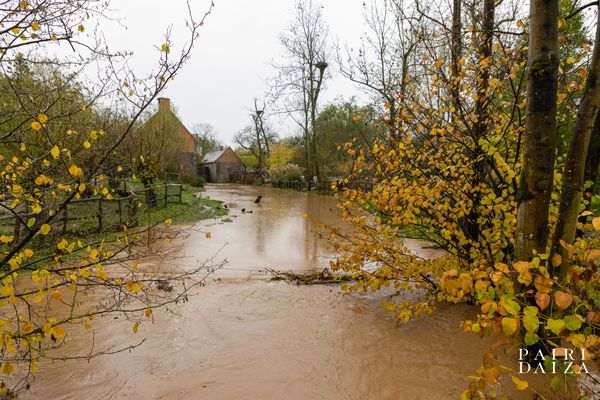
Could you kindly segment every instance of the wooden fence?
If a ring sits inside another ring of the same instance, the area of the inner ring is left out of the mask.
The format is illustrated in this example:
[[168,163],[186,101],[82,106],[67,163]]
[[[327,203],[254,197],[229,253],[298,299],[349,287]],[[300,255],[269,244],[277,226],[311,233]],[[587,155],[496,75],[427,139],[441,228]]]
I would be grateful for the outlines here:
[[[76,226],[80,232],[94,230],[98,232],[105,231],[108,227],[119,229],[124,226],[131,226],[137,223],[139,216],[143,210],[160,206],[164,207],[171,203],[182,203],[182,196],[183,190],[181,184],[164,184],[138,190],[129,190],[129,195],[115,197],[109,200],[99,196],[74,199],[53,219],[53,229],[64,234],[68,231],[70,226]],[[39,213],[26,212],[0,213],[0,229],[4,223],[15,221],[12,231],[14,242],[18,242],[24,229],[31,229],[25,225],[29,219],[35,218],[39,221],[45,220],[51,210],[46,208]]]
[[[333,181],[326,181],[318,183],[294,180],[296,181],[286,181],[272,182],[273,187],[297,190],[301,191],[308,190],[308,191],[317,190],[321,192],[332,192],[331,188]],[[347,183],[338,183],[338,188],[342,189],[345,188],[352,189],[373,190],[375,185],[371,182],[365,181],[351,181]]]

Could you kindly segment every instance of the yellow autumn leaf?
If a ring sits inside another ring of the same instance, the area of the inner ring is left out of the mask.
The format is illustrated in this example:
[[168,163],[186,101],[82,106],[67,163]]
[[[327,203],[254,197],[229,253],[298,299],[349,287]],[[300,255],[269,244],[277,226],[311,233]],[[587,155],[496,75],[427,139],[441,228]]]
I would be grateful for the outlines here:
[[137,334],[139,328],[139,324],[137,321],[133,326],[132,331],[133,329],[133,332]]
[[27,334],[31,332],[35,329],[35,325],[30,321],[26,322],[28,323],[23,324],[21,328],[21,332]]
[[83,175],[83,171],[80,168],[73,164],[68,170],[71,176],[75,178],[76,177]]
[[69,242],[67,240],[63,238],[57,245],[57,248],[60,250],[66,250],[67,246],[68,248]]
[[60,149],[55,145],[51,150],[51,154],[56,160],[59,157],[60,153]]
[[36,131],[40,131],[42,127],[42,125],[37,121],[33,121],[31,125],[32,129]]
[[84,148],[89,149],[91,146],[90,142],[86,140],[83,144]]
[[171,222],[173,222],[171,218],[169,218],[165,220],[164,223],[168,225],[171,224],[173,223]]
[[128,281],[125,285],[128,290],[134,293],[136,293],[143,289],[143,286],[139,283],[131,281]]
[[84,26],[80,24],[78,27],[78,31],[80,32],[84,32],[85,31],[85,27]]
[[512,380],[518,390],[522,391],[527,389],[528,387],[528,382],[521,379],[515,376],[512,376]]
[[592,222],[593,227],[598,231],[600,231],[600,217],[597,217],[593,219]]
[[38,31],[40,28],[40,24],[36,21],[32,23],[31,27],[33,31]]
[[10,375],[13,371],[14,373],[14,368],[10,362],[5,362],[2,367],[2,373],[6,375]]
[[507,336],[511,336],[512,335],[517,331],[519,323],[518,320],[514,318],[504,317],[502,320],[501,324],[504,332]]
[[14,237],[13,236],[9,236],[4,235],[0,236],[0,242],[4,244],[6,244],[11,243],[14,239]]
[[54,336],[55,339],[62,339],[65,335],[64,329],[60,326],[54,326],[56,327],[52,328],[50,332],[52,336]]
[[167,53],[167,54],[170,53],[170,49],[168,45],[165,42],[161,47],[161,51]]
[[43,235],[47,235],[51,230],[51,226],[47,224],[43,224],[39,229],[39,234]]
[[150,318],[152,314],[152,310],[148,308],[148,309],[145,310],[145,314],[147,318]]
[[212,233],[210,232],[206,232],[205,235],[206,238],[209,239],[212,237]]
[[38,121],[43,124],[47,122],[48,120],[48,116],[45,114],[40,114],[38,117]]

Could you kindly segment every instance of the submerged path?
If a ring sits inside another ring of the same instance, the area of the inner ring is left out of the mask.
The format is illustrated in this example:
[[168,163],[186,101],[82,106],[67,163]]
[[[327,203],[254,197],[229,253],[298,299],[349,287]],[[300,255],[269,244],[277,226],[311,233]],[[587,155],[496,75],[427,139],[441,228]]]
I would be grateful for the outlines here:
[[[462,306],[443,307],[441,311],[399,327],[379,308],[376,300],[341,294],[334,286],[294,286],[281,282],[268,282],[261,271],[266,267],[296,271],[323,268],[330,255],[326,246],[311,229],[310,219],[333,223],[337,217],[329,209],[336,207],[333,198],[312,194],[281,191],[262,187],[227,185],[211,185],[204,194],[227,203],[233,222],[204,222],[173,254],[180,265],[196,265],[219,251],[216,259],[228,259],[228,265],[209,279],[209,283],[186,303],[155,314],[155,322],[142,324],[137,335],[133,335],[129,321],[108,319],[95,321],[95,346],[99,347],[131,345],[146,337],[146,342],[134,351],[96,358],[88,362],[72,361],[42,364],[30,391],[21,395],[22,399],[291,399],[457,399],[468,383],[468,375],[478,368],[489,344],[462,332],[459,327],[460,320],[472,316],[472,309]],[[69,346],[86,354],[93,332],[76,330],[68,335]],[[413,240],[408,244],[425,256],[433,256],[432,250],[417,250],[425,244]],[[258,194],[264,197],[259,204],[253,203]],[[211,232],[212,239],[205,238],[206,230]]]

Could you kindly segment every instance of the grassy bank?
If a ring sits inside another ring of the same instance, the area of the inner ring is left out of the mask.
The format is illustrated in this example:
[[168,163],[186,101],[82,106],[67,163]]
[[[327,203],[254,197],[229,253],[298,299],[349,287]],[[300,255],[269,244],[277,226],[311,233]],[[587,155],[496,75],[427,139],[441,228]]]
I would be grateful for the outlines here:
[[[172,218],[174,224],[192,224],[201,220],[222,217],[228,215],[228,210],[222,207],[222,202],[215,200],[202,198],[200,189],[184,185],[182,195],[182,203],[169,203],[166,207],[151,209],[143,212],[139,224],[141,226],[148,226],[164,220],[168,218]],[[200,193],[200,197],[196,197],[196,193]]]
[[[74,203],[68,207],[68,220],[67,229],[63,232],[63,222],[61,214],[52,222],[52,229],[49,235],[36,237],[28,247],[35,249],[38,253],[45,254],[47,249],[54,249],[55,243],[65,238],[70,242],[75,241],[80,241],[86,245],[102,241],[113,242],[122,236],[124,227],[133,228],[142,228],[156,224],[171,218],[173,224],[184,224],[189,225],[205,219],[218,218],[226,216],[229,210],[222,208],[222,202],[210,199],[203,199],[200,192],[204,189],[183,185],[181,195],[181,202],[179,202],[179,187],[173,188],[177,195],[170,198],[169,202],[165,205],[158,192],[158,206],[150,208],[146,206],[143,196],[131,201],[122,201],[120,205],[118,199],[108,200],[103,200],[101,206],[98,201]],[[14,219],[4,220],[0,227],[0,235],[12,235],[14,228]],[[99,230],[98,214],[102,214],[102,222],[103,230]],[[0,244],[0,251],[9,249],[7,245]],[[26,232],[22,227],[22,235]]]

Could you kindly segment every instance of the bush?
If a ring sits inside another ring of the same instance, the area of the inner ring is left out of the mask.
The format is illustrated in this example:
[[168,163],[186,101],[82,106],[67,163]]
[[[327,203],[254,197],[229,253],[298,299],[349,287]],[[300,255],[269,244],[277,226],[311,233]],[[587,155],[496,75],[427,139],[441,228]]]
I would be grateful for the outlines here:
[[191,182],[191,186],[195,187],[202,188],[205,186],[206,181],[204,177],[202,176],[196,176],[193,182],[192,184]]
[[302,174],[301,168],[295,164],[286,164],[286,165],[274,168],[269,171],[271,176],[271,180],[273,184],[277,185],[283,182],[288,181],[299,181]]
[[204,187],[206,182],[204,177],[200,175],[198,175],[188,174],[183,177],[183,183],[187,184],[193,187],[197,187],[200,188]]

